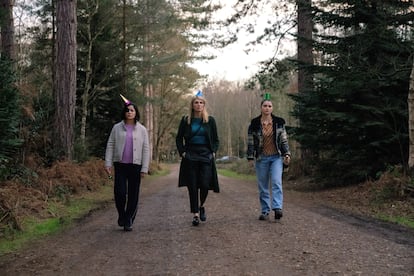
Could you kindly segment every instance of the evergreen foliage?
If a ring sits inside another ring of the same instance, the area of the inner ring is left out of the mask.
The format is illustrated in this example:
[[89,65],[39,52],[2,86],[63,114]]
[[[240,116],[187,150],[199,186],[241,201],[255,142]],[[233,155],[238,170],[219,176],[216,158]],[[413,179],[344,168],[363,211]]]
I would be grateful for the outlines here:
[[315,34],[314,47],[321,57],[313,68],[314,80],[314,91],[308,91],[293,97],[297,104],[293,113],[300,121],[300,127],[295,129],[295,138],[300,142],[302,149],[310,151],[317,179],[326,181],[333,185],[340,185],[362,181],[368,178],[375,178],[390,165],[406,164],[408,153],[408,118],[407,99],[410,69],[412,65],[409,58],[413,51],[412,35],[403,32],[407,27],[412,28],[413,13],[408,10],[413,5],[406,1],[340,1],[330,0],[328,5],[323,8],[314,7],[314,22],[320,31]]
[[10,171],[14,165],[13,161],[16,161],[16,154],[22,142],[19,138],[19,126],[21,110],[21,107],[19,103],[19,96],[18,91],[15,86],[15,75],[13,69],[13,63],[8,59],[3,56],[0,59],[0,122],[0,178],[3,179],[8,176]]
[[[77,7],[78,19],[78,24],[77,41],[78,45],[77,94],[77,104],[76,117],[77,131],[76,136],[79,137],[80,126],[85,106],[83,106],[84,94],[87,87],[88,93],[86,109],[87,113],[86,126],[86,144],[84,145],[77,139],[75,146],[75,154],[77,160],[86,160],[91,156],[96,156],[103,157],[103,150],[106,145],[106,140],[109,135],[112,125],[119,117],[119,111],[122,106],[122,102],[119,97],[121,85],[121,52],[119,39],[121,31],[120,26],[120,10],[118,1],[113,0],[109,1],[95,2],[86,1],[79,2]],[[87,74],[90,74],[89,79],[85,78]]]
[[[273,102],[273,109],[275,115],[283,117],[285,120],[287,125],[287,129],[290,130],[290,126],[293,126],[297,124],[295,119],[291,117],[291,111],[293,107],[293,102],[289,95],[291,91],[290,83],[295,83],[294,74],[291,73],[294,71],[295,65],[291,58],[285,58],[287,59],[279,60],[271,59],[261,63],[261,70],[245,83],[245,87],[253,91],[258,88],[262,94],[265,92],[271,94],[271,98]],[[261,95],[259,102],[262,98]]]
[[262,62],[261,66],[261,70],[251,79],[246,83],[247,87],[254,88],[258,84],[260,85],[260,89],[267,91],[281,91],[285,89],[288,85],[290,80],[290,75],[294,68],[294,63],[288,59],[286,59],[279,61],[271,59],[266,62]]
[[[143,111],[145,104],[150,103],[154,106],[153,114],[148,115],[158,120],[155,124],[159,129],[157,135],[163,135],[162,140],[165,145],[171,139],[171,128],[175,128],[182,112],[181,97],[194,88],[195,82],[201,76],[187,64],[196,57],[195,53],[203,44],[190,29],[206,29],[212,10],[217,8],[204,1],[179,1],[172,3],[168,1],[126,2],[125,7],[116,0],[106,1],[80,1],[77,6],[78,21],[77,44],[78,48],[77,73],[76,133],[75,156],[77,160],[83,160],[91,156],[103,157],[106,141],[113,124],[120,119],[122,104],[119,94],[123,93],[126,97],[138,105],[141,112],[141,122],[147,116]],[[50,116],[53,111],[43,100],[49,101],[53,104],[52,78],[53,66],[53,23],[53,10],[49,2],[42,0],[35,0],[23,8],[32,16],[38,19],[25,33],[31,43],[27,56],[21,72],[22,78],[30,88],[32,99],[24,99],[34,110],[35,122],[28,126],[35,128],[26,133],[47,136],[43,141],[53,141],[50,131]],[[26,144],[49,163],[54,155],[43,143],[37,143],[37,137],[27,135]],[[144,95],[145,86],[149,82],[155,90],[150,99]],[[86,120],[86,140],[80,140],[81,127]],[[84,91],[88,91],[87,106],[83,102]],[[164,120],[160,114],[166,114],[169,120]],[[171,127],[166,130],[161,130],[164,124]],[[122,68],[124,57],[126,61],[126,67]],[[127,51],[123,53],[124,42]],[[123,32],[125,22],[125,37]],[[125,79],[125,93],[123,84]]]
[[19,76],[20,82],[25,84],[21,92],[24,107],[28,114],[22,118],[20,123],[22,131],[21,136],[24,141],[22,154],[25,156],[37,156],[36,160],[43,165],[50,166],[56,159],[57,154],[52,145],[53,137],[50,131],[53,124],[55,109],[52,89],[53,85],[52,70],[53,72],[53,46],[52,35],[53,7],[48,1],[40,0],[36,0],[23,6],[27,14],[34,18],[38,19],[39,24],[30,25],[23,34],[24,40],[28,43],[23,45],[27,52],[22,58]]

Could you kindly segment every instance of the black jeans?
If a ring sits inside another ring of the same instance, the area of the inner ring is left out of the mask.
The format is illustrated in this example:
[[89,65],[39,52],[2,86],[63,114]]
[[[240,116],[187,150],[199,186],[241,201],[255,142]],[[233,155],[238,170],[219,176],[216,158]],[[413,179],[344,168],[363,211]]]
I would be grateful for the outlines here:
[[114,187],[114,191],[115,203],[118,213],[120,219],[124,221],[130,220],[133,222],[135,218],[137,211],[138,207],[139,195],[141,180],[141,165],[131,164],[127,164],[116,162],[114,165],[115,172]]

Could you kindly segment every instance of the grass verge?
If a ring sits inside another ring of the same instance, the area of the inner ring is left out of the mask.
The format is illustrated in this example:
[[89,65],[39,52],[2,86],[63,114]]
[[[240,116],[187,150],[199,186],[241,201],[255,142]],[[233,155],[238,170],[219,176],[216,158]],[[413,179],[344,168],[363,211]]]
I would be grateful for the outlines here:
[[[58,193],[56,197],[47,199],[46,207],[42,209],[38,208],[39,212],[32,212],[31,215],[24,215],[18,219],[18,227],[12,223],[1,225],[2,229],[0,239],[0,256],[9,253],[17,251],[29,245],[30,242],[38,240],[47,236],[59,233],[71,226],[76,221],[88,215],[91,211],[99,209],[105,206],[113,200],[113,182],[107,180],[106,175],[94,175],[91,180],[96,184],[92,192],[83,190],[77,194],[70,194],[70,189],[63,190],[63,193]],[[83,164],[79,167],[86,169],[86,171],[78,171],[71,167],[61,170],[70,176],[65,178],[66,175],[59,175],[67,180],[71,180],[79,182],[78,178],[69,177],[75,174],[82,175],[91,171],[99,171],[102,162],[98,160],[94,163]],[[158,166],[152,170],[152,174],[146,177],[155,178],[169,174],[169,169],[168,164],[165,166]]]
[[[47,213],[50,214],[48,218],[27,217],[22,220],[21,226],[22,230],[9,230],[4,237],[0,239],[0,256],[9,253],[14,252],[23,248],[31,242],[38,240],[44,237],[58,233],[70,226],[76,221],[88,215],[91,211],[99,209],[104,207],[112,201],[113,197],[113,186],[111,182],[106,185],[103,185],[102,188],[96,191],[83,193],[80,195],[75,195],[68,197],[63,201],[50,201],[48,207]],[[153,174],[146,177],[152,178],[162,176],[169,173],[169,169],[162,169]]]
[[218,174],[228,177],[239,179],[242,179],[251,181],[256,180],[256,176],[255,175],[241,174],[231,170],[225,169],[218,169]]
[[376,217],[379,219],[385,221],[394,223],[405,226],[409,228],[414,229],[414,221],[406,217],[395,216],[391,216],[383,214],[381,214]]
[[[358,206],[358,213],[362,210],[364,215],[375,218],[380,220],[397,224],[413,229],[414,227],[413,213],[409,211],[414,209],[408,207],[412,201],[406,198],[406,204],[401,204],[395,207],[391,214],[386,212],[389,210],[389,200],[395,195],[389,191],[387,187],[382,190],[375,186],[375,189],[371,189],[369,185],[370,183],[364,185],[344,187],[340,189],[326,190],[317,189],[311,192],[322,198],[327,203],[331,202],[334,207],[347,210],[354,212],[356,211],[348,206]],[[218,169],[218,174],[228,177],[247,180],[256,180],[256,176],[251,174],[244,174],[236,172],[234,167],[223,167]],[[288,184],[287,189],[295,190],[299,192],[303,192],[304,188],[309,189],[309,182],[294,181]],[[242,168],[242,163],[240,171],[246,171],[246,168]],[[364,199],[364,204],[360,201]],[[373,204],[375,204],[375,208],[373,208]]]
[[22,230],[21,231],[13,230],[15,231],[10,230],[4,238],[0,240],[0,255],[16,251],[22,248],[30,242],[35,241],[43,237],[60,232],[77,220],[87,215],[91,210],[95,210],[101,208],[113,199],[113,190],[112,185],[105,185],[98,191],[85,193],[81,195],[68,198],[63,202],[51,201],[47,210],[53,217],[43,218],[27,217],[22,220],[21,226]]

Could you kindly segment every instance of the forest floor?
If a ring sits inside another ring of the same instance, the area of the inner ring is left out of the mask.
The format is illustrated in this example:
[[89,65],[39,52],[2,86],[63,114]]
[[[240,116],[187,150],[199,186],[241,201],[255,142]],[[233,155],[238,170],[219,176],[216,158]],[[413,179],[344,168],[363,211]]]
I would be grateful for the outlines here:
[[221,193],[210,193],[206,204],[207,220],[196,227],[192,226],[186,189],[177,187],[178,164],[172,164],[168,175],[155,178],[145,178],[142,184],[138,214],[132,232],[125,232],[116,225],[116,213],[113,201],[93,212],[63,232],[35,242],[23,249],[0,257],[0,270],[3,275],[297,275],[414,275],[414,230],[409,228],[375,219],[378,213],[389,212],[386,216],[403,214],[412,219],[414,204],[412,198],[400,202],[383,200],[386,189],[379,189],[377,184],[318,191],[311,191],[312,184],[302,180],[286,178],[284,182],[285,192],[284,217],[280,220],[259,221],[259,206],[256,182],[219,176]]

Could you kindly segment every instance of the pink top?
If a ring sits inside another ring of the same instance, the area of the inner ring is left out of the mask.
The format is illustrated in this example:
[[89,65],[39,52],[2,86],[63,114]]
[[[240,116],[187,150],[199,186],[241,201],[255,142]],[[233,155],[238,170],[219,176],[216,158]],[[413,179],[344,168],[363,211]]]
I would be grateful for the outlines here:
[[134,125],[130,125],[126,124],[125,126],[127,131],[126,134],[125,144],[123,152],[122,157],[121,163],[133,163],[133,133]]

